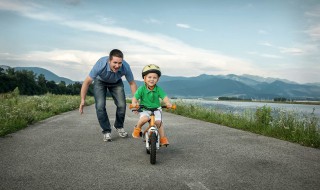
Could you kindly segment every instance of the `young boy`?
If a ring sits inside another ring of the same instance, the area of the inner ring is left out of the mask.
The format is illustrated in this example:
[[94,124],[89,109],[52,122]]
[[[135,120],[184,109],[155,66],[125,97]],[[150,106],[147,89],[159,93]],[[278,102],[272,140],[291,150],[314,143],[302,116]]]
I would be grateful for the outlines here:
[[[161,70],[157,65],[151,64],[144,67],[142,71],[142,77],[144,80],[145,84],[139,87],[132,99],[132,106],[139,105],[138,99],[140,100],[140,104],[150,108],[157,108],[161,107],[160,101],[160,97],[169,109],[172,105],[169,100],[169,99],[163,89],[156,85],[161,75]],[[160,146],[169,145],[167,137],[165,136],[163,124],[161,120],[161,111],[155,111],[155,123],[159,129],[160,139]],[[133,138],[139,138],[141,129],[144,124],[149,121],[150,115],[150,111],[144,111],[140,113],[140,118],[132,134]]]

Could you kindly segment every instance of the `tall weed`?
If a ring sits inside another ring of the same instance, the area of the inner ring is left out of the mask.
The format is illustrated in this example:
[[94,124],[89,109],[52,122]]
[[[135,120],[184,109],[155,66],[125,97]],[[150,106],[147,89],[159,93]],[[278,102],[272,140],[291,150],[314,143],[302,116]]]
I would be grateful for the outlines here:
[[216,110],[213,108],[205,108],[198,105],[188,104],[182,101],[176,101],[177,109],[173,113],[184,116],[205,121],[223,125],[253,132],[259,134],[301,144],[302,145],[318,148],[320,147],[320,135],[319,118],[314,113],[309,116],[305,116],[302,118],[297,113],[291,112],[287,112],[283,110],[272,110],[269,106],[258,107],[256,111],[253,113],[248,110],[240,114],[235,114],[231,112],[226,113]]
[[[0,94],[0,136],[5,136],[5,135],[16,131],[23,128],[27,127],[28,125],[47,118],[60,113],[76,109],[79,107],[80,101],[80,96],[62,95],[56,95],[48,94],[40,96],[20,96],[19,92],[16,88],[12,93]],[[87,97],[87,104],[92,104],[94,101],[93,97]]]

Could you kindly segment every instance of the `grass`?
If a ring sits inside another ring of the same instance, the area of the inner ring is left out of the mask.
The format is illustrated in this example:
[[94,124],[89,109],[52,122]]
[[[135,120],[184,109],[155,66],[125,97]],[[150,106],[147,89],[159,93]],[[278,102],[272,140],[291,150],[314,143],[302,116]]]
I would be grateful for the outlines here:
[[[309,115],[302,118],[293,112],[286,112],[282,110],[273,110],[267,106],[260,107],[253,113],[246,111],[241,114],[226,113],[209,108],[199,106],[178,101],[176,110],[170,112],[180,115],[213,123],[248,131],[255,133],[280,139],[301,144],[302,145],[316,148],[320,148],[320,137],[319,118],[314,114]],[[60,95],[47,94],[42,96],[20,96],[18,90],[13,91],[15,92],[4,94],[0,94],[0,137],[19,130],[28,126],[28,125],[61,113],[79,108],[80,96]],[[87,104],[94,103],[94,97],[87,97]],[[131,102],[129,99],[127,103]]]
[[[50,117],[64,112],[74,110],[78,108],[80,103],[80,96],[62,95],[56,95],[48,94],[40,96],[20,96],[17,89],[11,93],[0,94],[0,136],[4,136],[24,128],[31,124],[36,122]],[[94,101],[93,97],[87,97],[87,104],[92,104]]]
[[188,117],[222,125],[247,131],[292,142],[311,147],[318,148],[320,147],[320,135],[319,118],[313,113],[308,116],[306,115],[301,118],[297,113],[291,112],[286,112],[282,110],[273,110],[267,106],[260,107],[253,113],[246,111],[241,114],[226,113],[209,108],[202,107],[197,105],[189,104],[178,100],[177,105],[177,109],[171,112],[176,114]]

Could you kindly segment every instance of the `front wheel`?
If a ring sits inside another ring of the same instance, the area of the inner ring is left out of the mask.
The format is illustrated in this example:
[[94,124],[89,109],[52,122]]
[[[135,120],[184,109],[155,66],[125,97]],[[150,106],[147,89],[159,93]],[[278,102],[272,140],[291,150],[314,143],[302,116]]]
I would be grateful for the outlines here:
[[150,142],[150,162],[151,164],[155,164],[156,162],[156,152],[157,148],[156,145],[157,141],[157,137],[156,133],[152,133],[151,135]]

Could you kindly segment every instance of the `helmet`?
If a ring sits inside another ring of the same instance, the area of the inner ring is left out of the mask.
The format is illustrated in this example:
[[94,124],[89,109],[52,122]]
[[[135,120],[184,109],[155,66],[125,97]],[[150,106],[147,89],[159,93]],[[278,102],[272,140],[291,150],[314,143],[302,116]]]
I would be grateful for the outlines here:
[[150,65],[145,66],[142,71],[142,78],[144,78],[144,76],[150,73],[154,73],[158,74],[159,78],[161,76],[161,72],[160,67],[157,67],[159,66],[152,64],[148,64]]

